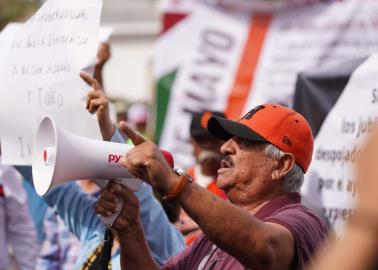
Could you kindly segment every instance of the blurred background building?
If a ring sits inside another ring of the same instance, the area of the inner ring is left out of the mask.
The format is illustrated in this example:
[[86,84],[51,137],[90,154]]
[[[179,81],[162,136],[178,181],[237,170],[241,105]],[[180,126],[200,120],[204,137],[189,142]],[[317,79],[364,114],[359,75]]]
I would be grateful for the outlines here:
[[114,27],[114,32],[111,38],[111,49],[112,56],[105,68],[104,81],[105,86],[109,94],[112,99],[124,99],[130,102],[141,101],[151,103],[153,82],[152,77],[153,51],[153,43],[159,32],[160,26],[158,11],[159,0],[111,0],[104,2],[102,20],[103,25]]

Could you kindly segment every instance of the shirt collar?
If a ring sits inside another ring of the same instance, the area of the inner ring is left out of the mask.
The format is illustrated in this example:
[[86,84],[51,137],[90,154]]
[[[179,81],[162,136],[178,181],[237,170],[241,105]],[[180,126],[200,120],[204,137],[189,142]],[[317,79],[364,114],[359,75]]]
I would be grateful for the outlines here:
[[297,204],[301,202],[301,197],[299,193],[290,193],[275,198],[271,200],[259,210],[258,211],[255,215],[256,218],[263,219],[270,216],[276,211],[284,206],[291,204]]

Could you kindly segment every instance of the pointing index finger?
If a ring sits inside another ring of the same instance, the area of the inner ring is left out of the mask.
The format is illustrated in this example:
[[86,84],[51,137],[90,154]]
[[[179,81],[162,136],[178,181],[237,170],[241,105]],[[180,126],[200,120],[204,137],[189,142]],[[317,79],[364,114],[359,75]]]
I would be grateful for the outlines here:
[[80,76],[88,85],[92,86],[95,80],[94,78],[87,73],[83,71],[80,72]]
[[122,120],[119,124],[119,126],[122,132],[125,133],[126,136],[131,139],[131,140],[135,146],[143,143],[146,141],[141,135],[131,128],[123,121]]
[[97,90],[101,90],[101,86],[99,84],[96,79],[95,79],[89,74],[83,71],[80,72],[80,77],[89,85],[93,87],[95,91]]

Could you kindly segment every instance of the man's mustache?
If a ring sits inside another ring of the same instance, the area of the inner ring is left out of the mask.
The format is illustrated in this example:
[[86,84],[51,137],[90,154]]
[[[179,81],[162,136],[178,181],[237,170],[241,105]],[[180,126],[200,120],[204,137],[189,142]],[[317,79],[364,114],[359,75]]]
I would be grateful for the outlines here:
[[228,163],[230,167],[233,167],[234,166],[234,162],[230,156],[226,156],[222,158],[222,162],[223,161]]

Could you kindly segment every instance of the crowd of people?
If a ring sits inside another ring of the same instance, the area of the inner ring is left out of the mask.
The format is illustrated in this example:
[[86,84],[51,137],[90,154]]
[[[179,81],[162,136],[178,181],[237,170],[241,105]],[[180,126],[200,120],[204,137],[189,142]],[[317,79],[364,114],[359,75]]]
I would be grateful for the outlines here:
[[[309,124],[299,113],[278,104],[263,104],[253,108],[238,121],[229,120],[222,112],[208,111],[194,113],[190,127],[190,133],[195,163],[193,167],[186,170],[173,169],[174,164],[145,134],[148,112],[143,104],[131,105],[128,116],[133,122],[131,126],[122,121],[116,126],[111,116],[109,99],[103,87],[102,68],[111,55],[108,44],[103,44],[99,50],[94,76],[83,72],[79,75],[91,88],[87,97],[86,109],[97,117],[103,140],[121,143],[131,143],[135,146],[121,159],[122,165],[134,175],[144,181],[137,193],[116,182],[110,181],[102,189],[91,179],[65,184],[52,189],[42,199],[35,194],[30,166],[10,166],[0,165],[0,269],[125,269],[138,270],[159,269],[202,270],[231,269],[374,269],[376,263],[378,214],[377,187],[375,179],[378,175],[374,165],[378,151],[378,135],[371,139],[358,163],[359,197],[356,214],[351,220],[343,240],[333,238],[323,218],[310,209],[303,205],[299,192],[312,157],[314,140]],[[117,213],[118,217],[110,227],[102,223],[99,215],[107,217]]]

